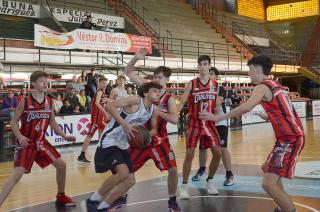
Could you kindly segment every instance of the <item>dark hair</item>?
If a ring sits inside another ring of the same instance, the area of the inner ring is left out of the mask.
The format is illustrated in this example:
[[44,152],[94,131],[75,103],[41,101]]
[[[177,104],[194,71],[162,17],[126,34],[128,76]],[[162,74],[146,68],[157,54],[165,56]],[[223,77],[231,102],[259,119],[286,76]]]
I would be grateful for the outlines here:
[[96,71],[96,69],[97,68],[93,67],[91,68],[91,72],[94,71]]
[[30,77],[30,82],[33,83],[31,82],[36,82],[38,79],[43,77],[48,78],[48,74],[46,72],[40,71],[36,71],[32,73]]
[[209,73],[214,73],[217,78],[219,76],[219,72],[218,69],[214,68],[216,67],[212,67],[209,69]]
[[158,83],[152,82],[148,82],[143,84],[138,88],[137,94],[138,93],[139,96],[143,98],[145,97],[144,94],[145,93],[147,93],[150,89],[151,88],[162,89],[162,86]]
[[99,79],[99,83],[103,81],[107,81],[107,78],[103,77],[105,76],[100,76]]
[[247,64],[248,66],[253,65],[258,65],[262,66],[264,76],[265,75],[269,75],[273,66],[273,63],[270,57],[262,54],[262,55],[255,56],[250,59]]
[[167,78],[169,78],[171,76],[172,72],[170,68],[165,66],[159,66],[159,67],[155,69],[154,74],[155,75],[162,73],[163,73],[163,75]]
[[211,63],[211,58],[207,55],[200,55],[198,58],[197,63],[199,64],[203,61],[208,61],[210,65]]

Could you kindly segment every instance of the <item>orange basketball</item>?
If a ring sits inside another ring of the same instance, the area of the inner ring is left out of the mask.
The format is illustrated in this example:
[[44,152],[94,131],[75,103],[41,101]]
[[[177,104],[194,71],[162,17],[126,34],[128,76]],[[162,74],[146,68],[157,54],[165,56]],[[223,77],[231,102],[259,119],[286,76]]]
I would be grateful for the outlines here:
[[151,137],[148,130],[143,126],[136,126],[133,128],[137,130],[134,132],[134,136],[131,138],[129,139],[128,137],[128,142],[131,148],[140,149],[144,148],[148,145],[149,145],[151,141]]

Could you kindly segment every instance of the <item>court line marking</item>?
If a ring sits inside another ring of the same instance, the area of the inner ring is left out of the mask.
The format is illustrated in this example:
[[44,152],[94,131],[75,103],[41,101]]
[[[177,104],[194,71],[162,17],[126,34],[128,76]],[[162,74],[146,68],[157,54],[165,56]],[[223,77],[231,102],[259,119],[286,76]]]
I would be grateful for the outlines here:
[[[190,200],[191,199],[204,198],[235,198],[252,199],[258,199],[267,200],[274,201],[272,200],[274,199],[265,197],[249,196],[191,196]],[[130,206],[142,204],[153,202],[166,201],[168,200],[168,198],[165,198],[161,199],[157,199],[144,201],[133,203],[127,204],[127,206]],[[309,210],[313,212],[320,212],[320,211],[307,205],[306,205],[300,203],[294,202],[292,203],[298,206],[302,207]],[[185,201],[180,198],[177,198],[183,201]]]

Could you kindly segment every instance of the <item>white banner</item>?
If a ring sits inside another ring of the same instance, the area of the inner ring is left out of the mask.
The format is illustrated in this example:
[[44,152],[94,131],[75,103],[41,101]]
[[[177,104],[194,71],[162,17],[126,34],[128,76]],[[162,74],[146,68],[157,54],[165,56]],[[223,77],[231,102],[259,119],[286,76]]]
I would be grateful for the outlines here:
[[15,16],[19,16],[33,18],[39,18],[40,16],[40,6],[31,4],[14,1],[2,0],[0,0],[0,14],[7,15]]
[[[266,114],[262,106],[261,105],[257,105],[257,106],[250,111],[250,112],[243,114],[242,115],[242,124],[247,124],[263,122],[266,121],[262,119],[258,116],[253,114],[256,113],[262,113]],[[293,106],[295,109],[299,117],[306,117],[306,102],[300,101],[296,101],[298,102],[292,102]]]
[[[86,135],[89,130],[90,126],[90,120],[91,115],[90,114],[86,114],[84,115],[78,115],[66,116],[56,117],[56,121],[66,135],[72,135],[76,137],[76,143],[83,143],[85,139]],[[49,142],[54,146],[69,144],[71,143],[67,141],[66,141],[60,136],[55,134],[54,130],[49,126],[46,133],[46,137]],[[93,140],[98,140],[98,133],[97,131],[92,139]]]
[[[77,23],[81,24],[85,19],[87,14],[85,11],[73,10],[59,8],[51,7],[51,11],[54,17],[59,21],[66,22]],[[117,28],[124,29],[125,27],[125,22],[123,17],[114,16],[110,16],[101,14],[94,13],[90,13],[92,17],[92,23],[94,23],[98,26],[105,26],[113,28]]]
[[265,111],[261,105],[260,104],[255,107],[249,112],[248,113],[242,114],[242,124],[246,124],[255,123],[264,122],[266,121],[262,119],[258,116],[253,114],[258,113],[262,113],[266,114]]
[[123,33],[112,33],[92,30],[78,29],[67,33],[63,33],[57,32],[41,25],[35,24],[34,27],[34,46],[42,47],[46,48],[63,49],[77,49],[100,50],[116,51],[127,52],[135,52],[141,48],[145,48],[150,51],[147,53],[152,53],[152,48],[151,37],[140,36],[127,34]]
[[313,116],[320,115],[320,100],[316,100],[318,101],[312,101],[312,112]]
[[306,117],[306,102],[304,101],[292,101],[293,106],[295,109],[297,113],[300,118],[302,117]]

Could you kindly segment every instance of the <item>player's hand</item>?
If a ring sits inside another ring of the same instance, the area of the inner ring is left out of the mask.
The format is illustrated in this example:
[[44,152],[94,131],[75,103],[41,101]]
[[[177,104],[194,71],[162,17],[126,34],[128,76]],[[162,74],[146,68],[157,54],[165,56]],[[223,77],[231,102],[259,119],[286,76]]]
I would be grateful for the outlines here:
[[67,141],[74,143],[76,142],[76,137],[74,136],[66,136],[64,139]]
[[216,115],[205,111],[201,112],[199,112],[199,115],[198,113],[200,119],[206,121],[212,121],[216,122],[222,120],[222,117],[220,115]]
[[26,137],[22,135],[18,137],[18,141],[21,147],[25,147],[29,145],[29,141],[31,141]]
[[134,132],[138,132],[137,131],[134,127],[137,125],[128,124],[124,127],[125,133],[126,133],[128,138],[130,139],[134,137]]
[[104,104],[110,102],[108,101],[112,101],[108,98],[101,98],[101,104]]
[[146,48],[142,48],[140,49],[135,53],[134,58],[137,60],[143,60],[145,57],[148,51]]

